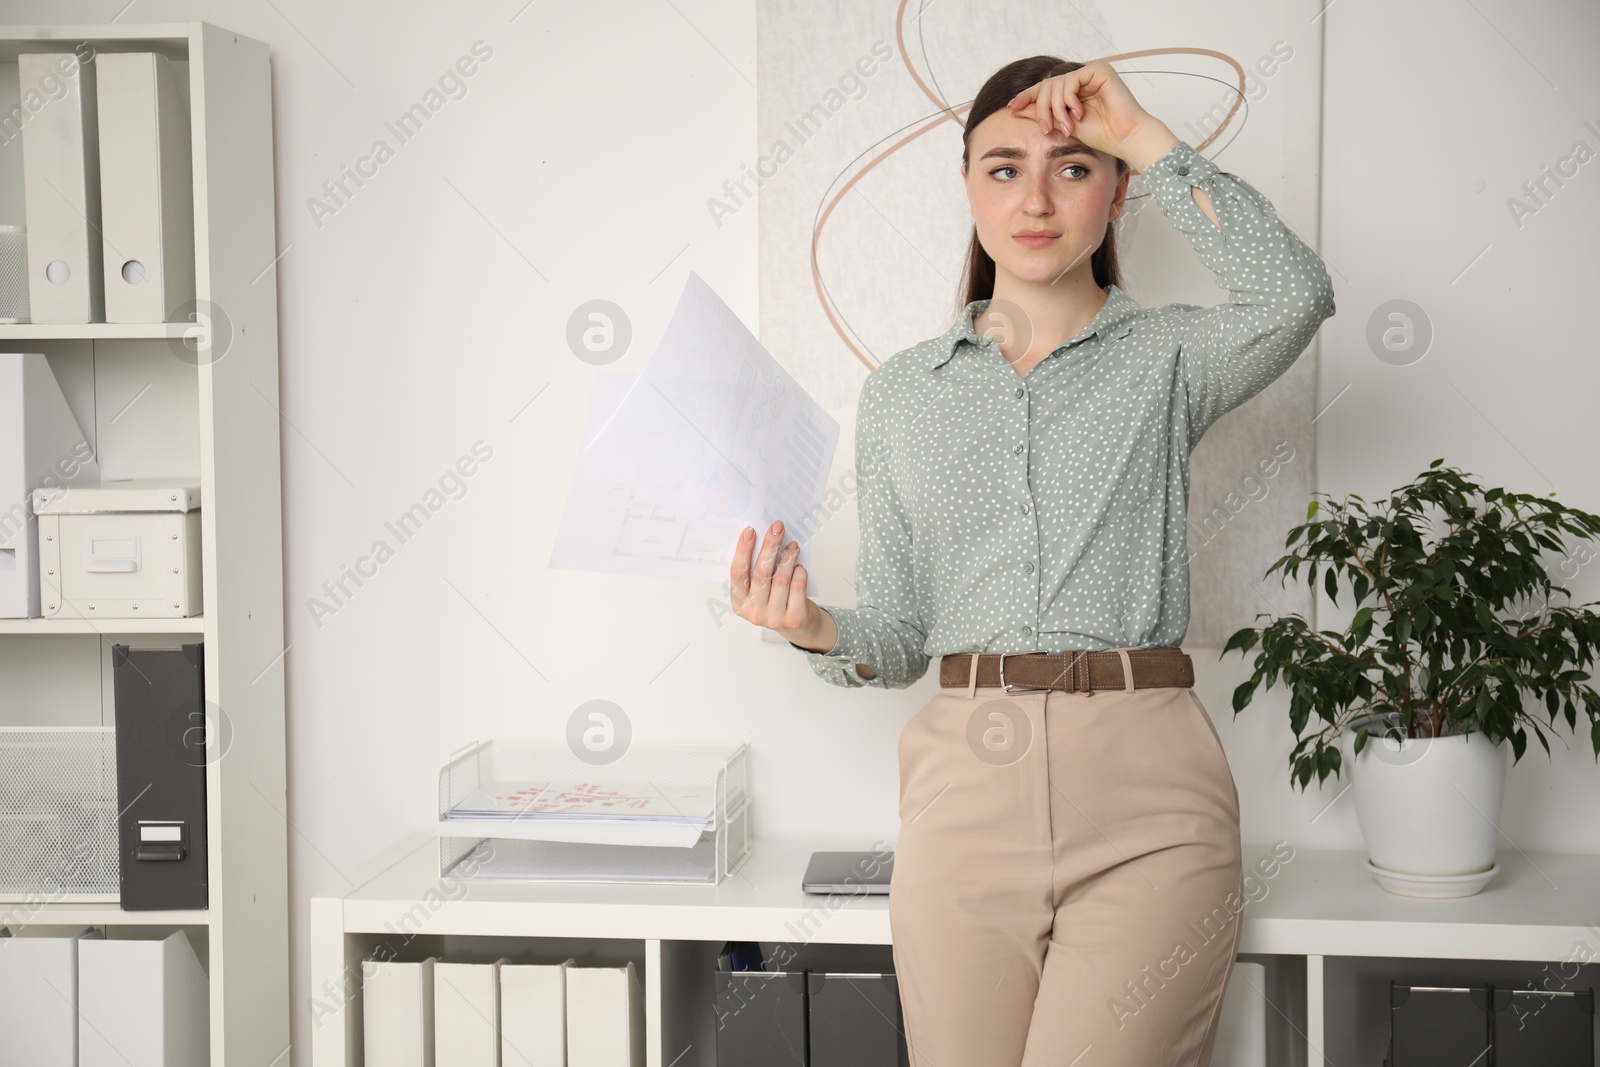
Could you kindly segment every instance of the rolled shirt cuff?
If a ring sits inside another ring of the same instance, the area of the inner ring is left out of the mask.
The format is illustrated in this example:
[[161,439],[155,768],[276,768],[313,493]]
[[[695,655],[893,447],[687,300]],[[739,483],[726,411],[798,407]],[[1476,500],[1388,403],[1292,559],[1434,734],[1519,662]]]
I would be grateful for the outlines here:
[[[1146,188],[1168,218],[1197,245],[1197,250],[1216,246],[1220,249],[1226,247],[1225,195],[1220,205],[1215,183],[1208,181],[1221,171],[1217,165],[1199,154],[1186,142],[1181,141],[1142,173]],[[1223,226],[1214,225],[1195,201],[1191,189],[1198,186],[1206,191]]]
[[809,654],[847,660],[852,664],[867,662],[873,649],[854,609],[824,605],[818,605],[834,619],[837,631],[836,641],[830,649],[824,652],[804,648],[791,642],[791,646]]
[[1159,186],[1197,185],[1219,172],[1220,168],[1212,161],[1201,155],[1186,141],[1181,140],[1165,155],[1147,167],[1142,173],[1147,185],[1154,191]]

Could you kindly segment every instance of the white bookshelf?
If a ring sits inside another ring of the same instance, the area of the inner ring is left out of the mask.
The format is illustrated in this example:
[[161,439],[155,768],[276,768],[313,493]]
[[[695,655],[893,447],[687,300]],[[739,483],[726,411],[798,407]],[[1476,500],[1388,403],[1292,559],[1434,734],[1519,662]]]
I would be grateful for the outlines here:
[[193,637],[205,634],[204,619],[201,615],[184,618],[116,619],[53,618],[25,619],[0,619],[0,634],[101,634],[109,638],[115,635],[156,634],[175,634]]
[[[175,644],[200,640],[205,644],[205,699],[223,712],[233,732],[230,747],[207,765],[208,908],[199,910],[124,912],[117,904],[62,901],[0,904],[0,920],[43,930],[91,927],[184,928],[209,975],[211,1064],[285,1064],[290,1040],[284,701],[284,646],[276,284],[270,66],[267,45],[202,21],[178,24],[0,25],[0,102],[7,112],[16,102],[19,53],[68,52],[86,41],[98,52],[157,51],[169,57],[188,102],[192,133],[197,302],[224,309],[232,328],[228,347],[215,361],[179,358],[174,348],[197,324],[0,325],[0,351],[43,351],[96,452],[103,478],[173,477],[200,484],[203,616],[181,619],[0,619],[0,721],[5,725],[113,725],[110,653],[112,643]],[[23,223],[20,137],[0,145],[0,222]]]
[[101,340],[175,338],[184,337],[194,324],[176,323],[129,324],[95,323],[91,324],[0,324],[0,341],[69,340]]
[[49,902],[36,907],[24,904],[5,905],[7,910],[27,915],[27,926],[64,926],[79,929],[90,926],[107,927],[153,926],[174,927],[205,927],[209,925],[207,910],[125,911],[114,903]]
[[[858,840],[754,840],[746,863],[719,885],[702,887],[441,879],[435,839],[420,834],[411,849],[377,876],[343,897],[311,900],[312,987],[320,997],[344,987],[354,994],[313,1029],[313,1067],[360,1067],[361,1020],[358,981],[362,960],[381,943],[399,949],[405,958],[550,960],[574,953],[582,963],[613,965],[630,958],[642,964],[648,1067],[714,1067],[715,1029],[710,1009],[716,953],[724,940],[887,947],[891,942],[887,895],[828,898],[804,893],[799,886],[809,856],[815,850],[871,850],[872,844]],[[1600,942],[1600,856],[1524,852],[1512,846],[1496,855],[1501,869],[1480,895],[1452,900],[1419,900],[1386,893],[1366,873],[1364,851],[1298,849],[1252,892],[1242,912],[1238,958],[1267,965],[1268,1062],[1276,1067],[1380,1062],[1387,1037],[1387,975],[1416,982],[1441,974],[1528,983],[1544,976],[1543,965],[1572,959],[1575,946]],[[1246,865],[1275,853],[1272,845],[1245,842]],[[1600,964],[1589,963],[1572,985],[1600,984]]]

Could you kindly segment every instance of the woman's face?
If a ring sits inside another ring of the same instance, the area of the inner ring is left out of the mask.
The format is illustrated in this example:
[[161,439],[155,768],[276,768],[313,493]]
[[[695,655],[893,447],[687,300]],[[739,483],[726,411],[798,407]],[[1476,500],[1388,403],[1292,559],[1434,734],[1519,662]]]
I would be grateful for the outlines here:
[[[1115,157],[1091,149],[1054,127],[1048,136],[1042,134],[1036,119],[1022,118],[1006,107],[987,116],[971,134],[968,146],[969,163],[962,172],[979,240],[998,268],[1026,281],[1053,283],[1074,269],[1090,270],[1090,258],[1104,238],[1108,222],[1121,213],[1129,173],[1119,173]],[[1022,241],[1030,231],[1045,231],[1047,240]]]

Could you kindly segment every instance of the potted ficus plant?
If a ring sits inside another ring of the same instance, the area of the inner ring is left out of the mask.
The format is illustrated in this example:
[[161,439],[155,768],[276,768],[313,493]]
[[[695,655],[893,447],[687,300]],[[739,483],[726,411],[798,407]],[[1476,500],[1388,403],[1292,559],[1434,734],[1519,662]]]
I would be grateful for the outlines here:
[[[1560,576],[1569,578],[1595,555],[1584,542],[1600,532],[1600,517],[1543,497],[1484,488],[1440,459],[1373,510],[1355,494],[1324,508],[1313,498],[1304,523],[1288,531],[1285,554],[1265,572],[1297,577],[1303,565],[1310,585],[1322,571],[1327,595],[1337,606],[1339,589],[1348,582],[1355,614],[1342,630],[1313,631],[1299,615],[1278,616],[1269,626],[1237,630],[1222,652],[1257,649],[1253,675],[1232,693],[1235,715],[1248,705],[1260,687],[1281,683],[1290,691],[1289,717],[1297,742],[1289,758],[1292,782],[1302,789],[1351,763],[1357,818],[1369,853],[1368,869],[1386,890],[1413,896],[1463,896],[1478,892],[1495,873],[1496,832],[1510,746],[1514,762],[1523,757],[1530,727],[1549,755],[1550,747],[1530,699],[1553,728],[1559,714],[1576,733],[1580,714],[1600,760],[1600,700],[1586,673],[1600,647],[1600,618],[1585,605],[1550,604],[1550,593],[1569,591],[1553,581],[1541,555],[1557,552]],[[1321,728],[1305,735],[1314,717]],[[1570,549],[1564,534],[1580,540]]]

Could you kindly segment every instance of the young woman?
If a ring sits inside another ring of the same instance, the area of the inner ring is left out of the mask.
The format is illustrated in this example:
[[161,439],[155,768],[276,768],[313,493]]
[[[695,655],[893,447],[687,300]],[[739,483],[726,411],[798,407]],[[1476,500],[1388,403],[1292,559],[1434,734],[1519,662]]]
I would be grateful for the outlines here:
[[[889,906],[895,958],[912,1067],[1206,1067],[1239,933],[1243,878],[1237,790],[1216,730],[1193,690],[1193,664],[1179,646],[1189,621],[1186,524],[1189,453],[1209,426],[1284,373],[1335,309],[1327,270],[1256,189],[1206,159],[1140,107],[1111,66],[1038,56],[1007,64],[981,88],[966,122],[961,172],[975,223],[963,315],[947,332],[897,353],[866,376],[859,399],[855,450],[861,535],[855,608],[818,605],[806,596],[807,576],[775,523],[754,560],[754,530],[743,531],[731,570],[731,600],[739,616],[785,635],[826,682],[847,687],[907,688],[940,656],[938,693],[904,726],[899,739],[900,820]],[[1216,306],[1142,307],[1120,288],[1111,222],[1122,213],[1130,170],[1139,173],[1163,214],[1186,238],[1232,299]]]

